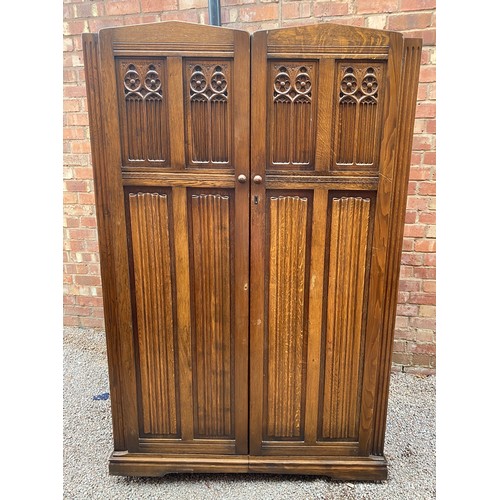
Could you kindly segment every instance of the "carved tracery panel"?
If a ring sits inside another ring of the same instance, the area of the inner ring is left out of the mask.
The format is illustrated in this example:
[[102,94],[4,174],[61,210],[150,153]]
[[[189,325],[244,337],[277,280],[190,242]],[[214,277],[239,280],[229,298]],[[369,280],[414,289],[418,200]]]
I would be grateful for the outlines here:
[[274,62],[270,63],[271,90],[272,102],[270,108],[269,125],[270,123],[269,146],[271,168],[283,168],[308,169],[313,167],[314,154],[315,120],[314,114],[316,107],[316,63],[303,61],[297,62]]
[[378,155],[377,146],[381,129],[380,125],[382,89],[380,83],[383,79],[384,65],[376,63],[356,63],[347,61],[337,65],[337,77],[334,91],[337,102],[337,111],[333,129],[334,137],[334,166],[341,168],[356,166],[361,166],[365,168],[377,168]]
[[124,166],[165,166],[168,158],[168,125],[166,105],[164,59],[144,60],[123,60],[118,60],[118,90],[120,113],[122,160]]
[[186,101],[186,119],[187,156],[190,165],[205,166],[215,165],[219,167],[229,165],[231,156],[231,76],[231,68],[228,61],[191,61],[185,63]]

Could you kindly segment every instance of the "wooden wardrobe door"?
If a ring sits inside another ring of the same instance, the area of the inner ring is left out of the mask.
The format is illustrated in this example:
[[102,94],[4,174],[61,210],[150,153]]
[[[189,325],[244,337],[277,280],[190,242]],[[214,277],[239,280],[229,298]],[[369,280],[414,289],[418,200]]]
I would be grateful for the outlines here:
[[[404,216],[394,208],[405,198],[407,177],[399,172],[398,126],[412,114],[404,107],[405,117],[400,113],[403,48],[418,51],[408,63],[418,71],[420,41],[404,43],[401,34],[333,25],[322,24],[257,32],[252,37],[251,225],[250,374],[250,455],[297,456],[356,456],[381,455],[391,348],[391,307],[395,306],[399,257],[397,246]],[[416,74],[405,84],[416,89]]]
[[246,32],[174,22],[103,29],[98,35],[84,36],[104,296],[116,457],[123,451],[142,453],[246,454],[248,450],[248,327],[249,183],[241,182],[249,172],[249,36]]

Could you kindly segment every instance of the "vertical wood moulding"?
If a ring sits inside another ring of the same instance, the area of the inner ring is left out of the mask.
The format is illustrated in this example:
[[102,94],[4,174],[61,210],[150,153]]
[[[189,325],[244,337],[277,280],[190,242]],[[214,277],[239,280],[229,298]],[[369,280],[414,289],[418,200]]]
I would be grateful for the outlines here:
[[129,193],[130,215],[131,243],[135,280],[135,298],[139,363],[140,388],[143,430],[144,434],[163,435],[178,435],[178,413],[176,369],[177,361],[174,334],[175,303],[171,276],[175,275],[171,260],[171,244],[170,239],[171,227],[167,195],[155,193]]
[[314,146],[316,131],[317,85],[317,63],[313,61],[302,61],[296,62],[272,60],[269,64],[269,97],[271,101],[269,116],[270,125],[269,148],[269,168],[282,169],[313,169],[315,156]]
[[231,61],[223,60],[205,59],[201,60],[187,59],[184,63],[185,96],[185,103],[187,150],[187,157],[190,165],[196,167],[230,167],[232,160],[232,79]]
[[392,250],[389,254],[386,295],[387,306],[385,312],[382,329],[383,335],[381,368],[379,375],[379,388],[380,394],[377,400],[375,415],[373,450],[374,455],[382,455],[384,450],[384,440],[386,425],[389,384],[392,357],[400,267],[403,239],[404,224],[412,148],[412,144],[418,87],[422,41],[418,39],[404,39],[404,55],[401,88],[401,101],[399,105],[398,132],[397,165],[394,182],[392,215],[389,246]]
[[169,156],[168,105],[167,107],[168,96],[165,65],[167,61],[163,58],[133,59],[117,58],[116,63],[121,129],[121,140],[122,164],[128,166],[168,166]]
[[306,306],[306,248],[308,224],[308,199],[297,196],[271,196],[269,200],[269,226],[270,242],[269,246],[268,311],[268,324],[267,403],[268,421],[267,436],[278,437],[298,438],[303,435],[303,397],[305,389],[304,369],[306,357],[306,323],[307,317]]
[[330,242],[328,269],[325,282],[326,291],[326,333],[325,338],[323,372],[324,381],[323,388],[322,428],[320,436],[324,439],[356,439],[358,431],[360,376],[360,367],[362,344],[362,328],[365,280],[367,259],[370,207],[370,198],[332,198],[330,209]]
[[191,207],[191,229],[193,282],[192,286],[193,306],[192,310],[194,371],[195,437],[229,437],[233,436],[232,357],[232,322],[231,311],[232,275],[230,205],[229,196],[206,194],[192,194],[190,199]]
[[124,432],[124,420],[122,404],[122,390],[123,384],[118,367],[122,365],[120,353],[118,333],[116,329],[118,321],[116,308],[112,306],[116,299],[116,288],[114,284],[115,275],[113,271],[112,233],[110,224],[106,218],[110,212],[110,199],[107,193],[109,182],[105,165],[102,115],[101,111],[101,89],[99,65],[98,40],[98,35],[87,33],[82,35],[86,86],[91,141],[92,147],[92,163],[98,227],[99,250],[103,300],[105,312],[105,323],[108,364],[116,368],[109,370],[114,445],[116,450],[126,450],[126,444]]

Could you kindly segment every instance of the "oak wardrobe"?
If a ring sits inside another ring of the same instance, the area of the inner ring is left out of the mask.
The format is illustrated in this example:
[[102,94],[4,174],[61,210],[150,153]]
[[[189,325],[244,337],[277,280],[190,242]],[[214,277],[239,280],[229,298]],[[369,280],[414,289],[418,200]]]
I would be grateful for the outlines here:
[[388,473],[383,451],[402,238],[422,40],[405,38],[399,33],[325,23],[249,33],[244,31],[178,22],[101,29],[99,34],[83,34],[112,409],[114,448],[108,463],[111,475],[159,476],[173,472],[239,472],[321,474],[340,479],[382,480]]

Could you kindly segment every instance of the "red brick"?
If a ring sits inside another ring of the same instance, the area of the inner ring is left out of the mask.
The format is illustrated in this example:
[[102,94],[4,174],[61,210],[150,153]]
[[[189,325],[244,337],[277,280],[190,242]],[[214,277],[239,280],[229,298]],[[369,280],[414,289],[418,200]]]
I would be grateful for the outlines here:
[[398,364],[405,365],[410,365],[412,357],[411,354],[407,353],[400,353],[402,352],[396,353],[397,352],[393,353],[392,362]]
[[400,277],[403,278],[413,278],[414,276],[414,267],[412,266],[406,266],[402,265],[400,268]]
[[431,293],[418,293],[410,292],[408,302],[412,304],[436,305],[436,295]]
[[424,280],[426,281],[422,281],[422,288],[424,292],[436,293],[436,282],[432,280]]
[[435,252],[436,250],[436,240],[432,239],[423,239],[415,242],[415,251],[422,252]]
[[[419,353],[414,353],[412,359],[412,364],[414,365],[418,365],[424,367],[430,367],[431,357],[429,354]],[[405,368],[405,373],[409,368],[415,369],[416,367],[415,366],[411,367]]]
[[[348,17],[336,17],[334,21],[337,24],[352,26],[360,27],[364,27],[365,25],[365,16],[350,16]],[[311,19],[314,20],[314,18]],[[316,22],[317,24],[317,19]]]
[[436,255],[431,253],[430,253],[424,255],[424,260],[423,265],[426,266],[436,266]]
[[432,140],[433,140],[432,136],[428,135],[415,135],[413,138],[413,146],[412,146],[414,150],[428,150],[432,148],[433,147]]
[[413,251],[414,248],[413,239],[403,238],[403,243],[402,250],[405,251]]
[[96,217],[82,217],[80,218],[81,226],[84,227],[96,227]]
[[357,12],[361,14],[366,13],[373,13],[392,12],[397,11],[398,7],[398,0],[357,0]]
[[348,3],[341,3],[326,1],[319,1],[317,2],[313,2],[313,12],[315,17],[330,17],[344,15],[348,13]]
[[75,276],[75,285],[93,286],[100,285],[100,278],[97,276],[87,276],[84,275],[80,276]]
[[88,24],[86,21],[74,20],[70,20],[63,23],[63,31],[64,35],[80,35],[85,32],[89,32]]
[[413,317],[417,316],[418,312],[418,306],[414,304],[398,304],[397,307],[397,314],[403,316],[409,316]]
[[436,165],[436,152],[434,151],[430,151],[432,152],[425,152],[423,156],[423,164],[428,165]]
[[87,205],[95,205],[95,197],[94,193],[78,193],[78,201],[80,204]]
[[78,296],[76,300],[78,304],[82,306],[93,307],[101,307],[103,306],[103,302],[101,297],[83,296]]
[[426,133],[430,133],[435,134],[436,132],[436,120],[434,119],[431,120],[429,119],[427,120],[426,121]]
[[406,35],[411,38],[421,38],[422,40],[423,46],[432,46],[436,45],[436,28],[427,28],[422,30],[415,30],[407,32]]
[[399,10],[404,11],[429,10],[436,9],[436,0],[400,0],[400,5]]
[[[415,196],[410,196],[407,201],[407,209],[410,209],[425,210],[428,208],[428,204],[429,204],[427,199]],[[407,235],[405,232],[405,236],[415,236],[413,235]]]
[[139,0],[118,0],[120,1],[106,2],[106,14],[109,16],[113,16],[127,14],[134,14],[140,12]]
[[93,178],[93,171],[91,167],[74,167],[75,178],[83,180],[84,179],[92,180]]
[[63,266],[63,268],[65,273],[68,274],[81,274],[86,275],[88,272],[88,266],[85,264],[80,264],[82,263],[77,264],[73,263],[68,263]]
[[405,223],[410,224],[412,224],[416,222],[417,218],[417,212],[415,211],[407,211],[405,217]]
[[64,127],[63,130],[63,139],[69,140],[72,139],[83,139],[84,137],[84,129],[79,127],[71,127],[73,128]]
[[[418,85],[417,100],[420,101],[425,101],[427,97],[428,91],[428,87],[426,83],[421,83]],[[414,128],[414,132],[417,133],[422,132],[424,131],[423,127],[419,129],[417,126],[417,123],[415,123]]]
[[399,304],[404,304],[404,303],[408,302],[409,294],[410,293],[406,292],[399,291],[398,294],[397,300]]
[[405,225],[404,231],[404,235],[410,237],[410,236],[415,237],[424,237],[425,233],[425,227],[422,226],[417,224],[412,224],[414,225]]
[[81,107],[81,100],[79,99],[64,99],[63,102],[63,111],[66,112],[76,112],[80,111]]
[[89,28],[91,32],[97,32],[101,29],[111,27],[121,26],[124,24],[123,17],[116,17],[112,18],[108,17],[104,17],[100,18],[95,18],[89,19],[88,24],[89,22]]
[[411,265],[418,266],[423,264],[423,255],[418,253],[403,253],[401,259],[401,263],[407,265]]
[[77,97],[85,97],[86,95],[86,90],[84,86],[80,85],[70,85],[66,84],[63,88],[63,93],[64,97],[72,98]]
[[288,3],[283,3],[282,6],[282,18],[285,19],[293,19],[301,17],[300,12],[300,4],[297,2],[292,2]]
[[432,22],[432,12],[426,13],[413,13],[397,14],[388,16],[388,23],[387,28],[390,30],[394,30],[399,31],[404,30],[424,28],[430,27]]
[[434,65],[428,65],[420,67],[419,82],[436,82],[436,66]]
[[431,118],[435,118],[436,116],[436,106],[435,102],[417,102],[416,113],[416,117],[419,118],[424,118],[422,117]]
[[409,196],[414,195],[416,195],[417,191],[417,183],[413,181],[410,181],[408,184],[408,188],[407,193]]
[[65,188],[67,191],[74,192],[88,192],[89,188],[88,181],[78,180],[68,180],[66,181],[65,182]]
[[251,22],[267,20],[274,19],[278,18],[278,4],[259,4],[249,7],[241,7],[239,13],[239,19],[243,22]]
[[158,20],[158,15],[148,14],[146,15],[141,15],[125,16],[123,19],[123,24],[126,25],[144,24],[157,22],[159,19]]
[[141,12],[161,12],[167,10],[177,10],[177,0],[141,0]]
[[73,6],[74,10],[74,18],[100,17],[104,15],[104,3],[91,2],[93,3],[86,3],[76,4]]
[[429,279],[435,279],[436,277],[436,269],[433,267],[416,267],[414,270],[414,275],[416,278]]
[[95,240],[97,236],[96,230],[92,229],[74,228],[70,228],[69,230],[68,228],[69,236],[72,240]]
[[71,146],[71,152],[74,153],[90,153],[91,151],[90,143],[87,141],[72,141]]
[[[437,212],[434,211],[430,212],[421,212],[419,215],[419,222],[425,224],[435,224],[436,222],[436,213]],[[432,241],[434,240],[430,240],[428,241]]]
[[419,291],[420,289],[420,280],[401,280],[399,284],[399,290],[412,292]]
[[76,217],[64,217],[63,222],[63,227],[70,228],[80,227],[80,218]]
[[79,323],[79,318],[77,317],[72,316],[64,315],[63,322],[64,326],[80,326]]
[[82,317],[79,322],[80,326],[90,328],[104,329],[104,323],[102,319],[101,318],[87,317]]
[[161,14],[161,21],[175,20],[198,23],[198,12],[192,8],[188,10],[180,11],[171,11],[165,12]]
[[435,195],[436,193],[436,183],[434,182],[420,182],[419,185],[419,194],[424,195]]
[[407,351],[412,353],[425,354],[435,354],[436,350],[435,344],[431,343],[408,343],[407,346]]
[[410,169],[410,180],[425,180],[430,178],[431,170],[429,167],[416,166],[412,166]]
[[87,113],[67,113],[64,117],[65,125],[68,126],[85,126],[89,124],[88,115]]
[[[423,377],[432,376],[436,374],[436,370],[435,369],[431,367],[409,366],[407,367],[403,367],[403,372]],[[430,361],[432,365],[432,357]]]
[[78,202],[78,198],[76,193],[72,193],[67,192],[63,193],[63,204],[75,204]]

